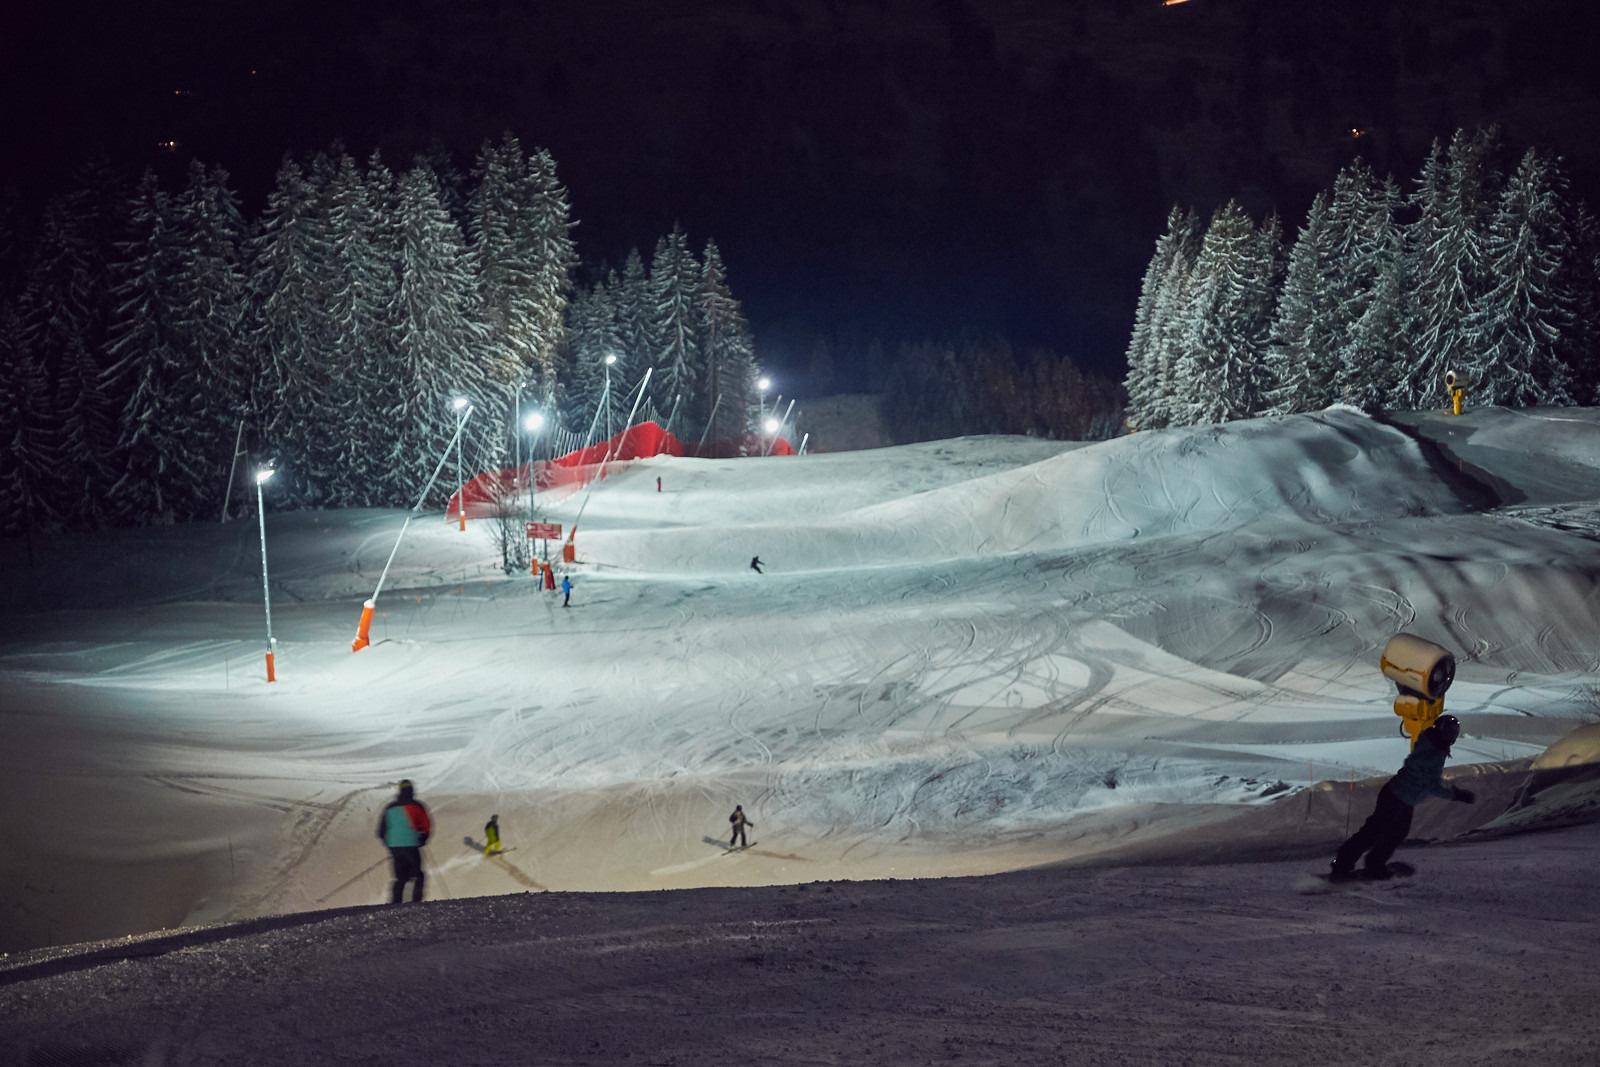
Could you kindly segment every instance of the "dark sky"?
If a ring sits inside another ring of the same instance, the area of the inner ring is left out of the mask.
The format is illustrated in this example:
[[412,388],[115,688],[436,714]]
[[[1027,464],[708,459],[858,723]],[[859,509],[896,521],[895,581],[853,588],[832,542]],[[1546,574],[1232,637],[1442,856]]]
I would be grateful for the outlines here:
[[974,332],[1062,350],[1089,366],[1117,373],[1140,274],[1168,205],[1182,201],[1205,213],[1232,194],[1258,215],[1275,208],[1294,226],[1315,190],[1357,152],[1410,183],[1430,139],[1460,126],[1499,120],[1515,145],[1538,143],[1567,155],[1580,190],[1590,196],[1600,164],[1600,88],[1585,4],[1562,0],[1340,0],[1323,5],[1275,0],[1197,0],[1165,9],[1153,0],[459,0],[419,3],[27,3],[8,9],[0,50],[10,160],[0,178],[33,200],[94,151],[136,168],[152,162],[177,176],[190,154],[226,165],[254,208],[284,150],[315,150],[340,137],[359,156],[379,146],[395,164],[438,142],[467,166],[478,143],[507,129],[554,153],[572,196],[583,258],[616,262],[679,220],[697,244],[717,238],[768,361],[799,371],[819,336],[830,340],[844,386],[867,385],[866,345]]

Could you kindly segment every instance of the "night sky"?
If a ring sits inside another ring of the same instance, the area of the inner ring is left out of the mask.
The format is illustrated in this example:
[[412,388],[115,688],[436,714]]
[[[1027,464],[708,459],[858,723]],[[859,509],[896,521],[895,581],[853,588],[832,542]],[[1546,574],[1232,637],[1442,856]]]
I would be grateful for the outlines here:
[[830,343],[843,388],[870,387],[867,345],[978,333],[1052,348],[1096,369],[1118,374],[1140,276],[1169,204],[1189,203],[1203,214],[1233,195],[1257,215],[1276,208],[1292,229],[1315,192],[1356,152],[1410,184],[1432,137],[1497,120],[1514,146],[1541,145],[1565,155],[1577,190],[1593,203],[1600,165],[1600,78],[1587,4],[1558,0],[1410,0],[1406,3],[1195,0],[1165,8],[1154,0],[860,0],[830,3],[795,0],[456,0],[421,3],[30,3],[8,5],[0,53],[10,158],[0,179],[34,204],[94,152],[132,169],[154,164],[175,181],[191,155],[227,166],[254,212],[284,151],[321,149],[338,137],[358,157],[379,146],[393,165],[440,144],[466,168],[479,142],[506,129],[554,154],[570,192],[584,261],[613,263],[680,221],[696,246],[715,236],[769,365],[801,372],[819,337]]

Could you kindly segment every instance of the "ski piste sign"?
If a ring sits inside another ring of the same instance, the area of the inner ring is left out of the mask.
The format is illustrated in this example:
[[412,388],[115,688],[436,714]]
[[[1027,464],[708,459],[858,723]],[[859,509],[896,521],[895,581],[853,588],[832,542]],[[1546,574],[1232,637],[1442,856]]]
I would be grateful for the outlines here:
[[527,536],[529,540],[541,539],[550,540],[560,540],[562,536],[562,524],[558,523],[534,522],[530,521],[526,523]]

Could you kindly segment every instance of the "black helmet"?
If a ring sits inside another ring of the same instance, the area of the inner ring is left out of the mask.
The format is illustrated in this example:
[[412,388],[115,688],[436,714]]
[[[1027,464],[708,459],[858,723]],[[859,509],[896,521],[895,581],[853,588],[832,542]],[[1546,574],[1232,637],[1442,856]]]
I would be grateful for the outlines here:
[[1447,714],[1439,716],[1435,721],[1432,728],[1438,732],[1437,736],[1446,748],[1452,746],[1461,735],[1461,723],[1454,715]]

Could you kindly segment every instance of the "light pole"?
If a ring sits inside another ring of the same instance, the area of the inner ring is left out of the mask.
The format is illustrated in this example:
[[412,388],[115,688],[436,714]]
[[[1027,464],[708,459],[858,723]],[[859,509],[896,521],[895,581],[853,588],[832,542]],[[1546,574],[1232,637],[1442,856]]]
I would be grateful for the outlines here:
[[470,404],[466,397],[456,396],[452,402],[452,407],[456,411],[458,420],[456,449],[457,453],[458,488],[457,503],[458,507],[459,529],[464,533],[466,528],[465,517],[464,482],[463,477],[462,458],[461,429],[465,411]]
[[607,354],[604,360],[605,374],[605,386],[603,394],[603,402],[606,408],[606,420],[607,438],[609,442],[612,431],[611,418],[609,374],[611,366],[617,362],[616,354]]
[[272,635],[270,604],[270,587],[268,581],[268,570],[265,535],[263,484],[276,473],[272,468],[257,471],[255,476],[258,498],[258,515],[262,558],[263,586],[267,634],[266,667],[266,676],[269,683],[275,682],[274,643]]
[[[533,458],[535,451],[534,445],[530,444],[529,506],[528,515],[530,522],[534,517],[534,507],[536,488],[536,472]],[[539,431],[544,423],[544,416],[539,412],[531,412],[523,421],[523,428],[536,439]]]
[[772,383],[769,377],[764,376],[759,378],[757,383],[760,399],[758,410],[758,418],[765,418],[764,400],[766,392],[770,389]]

